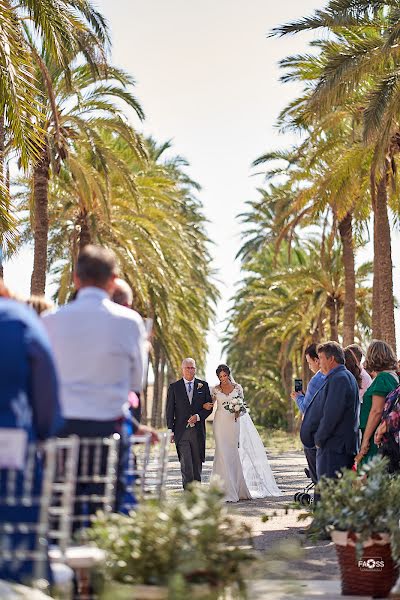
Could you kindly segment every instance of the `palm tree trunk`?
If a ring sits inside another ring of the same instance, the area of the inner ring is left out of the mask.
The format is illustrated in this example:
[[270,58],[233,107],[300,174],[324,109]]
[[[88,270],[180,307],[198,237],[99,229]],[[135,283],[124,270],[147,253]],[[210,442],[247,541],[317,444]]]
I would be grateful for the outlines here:
[[161,349],[159,341],[155,340],[153,345],[154,351],[153,369],[154,375],[153,397],[152,400],[151,424],[154,428],[156,425],[157,413],[158,409],[159,393],[159,386],[160,382],[159,373],[161,357]]
[[387,342],[396,352],[396,344],[394,310],[393,283],[393,269],[391,251],[391,235],[388,215],[387,194],[387,178],[386,175],[380,179],[377,188],[376,199],[374,205],[374,270],[373,293],[373,337],[377,339],[381,339]]
[[343,345],[347,346],[354,343],[354,333],[356,317],[356,287],[355,264],[355,260],[352,225],[352,214],[350,211],[340,222],[338,227],[342,243],[342,251],[345,281],[345,294],[343,320]]
[[35,165],[33,177],[34,219],[34,259],[33,270],[31,280],[31,294],[42,295],[45,293],[47,264],[47,255],[48,233],[49,220],[48,215],[48,189],[50,166],[49,155],[47,145],[42,154],[40,161]]
[[288,432],[291,433],[295,431],[295,417],[294,402],[290,396],[293,386],[293,365],[291,361],[287,360],[283,365],[281,371],[282,381],[285,391],[287,399],[288,397],[287,414]]
[[85,210],[80,213],[79,219],[80,232],[79,241],[79,252],[81,252],[85,246],[89,245],[92,241],[91,238],[91,234],[88,219],[87,211]]
[[164,351],[161,351],[160,369],[158,375],[159,379],[158,390],[158,394],[159,396],[157,404],[157,409],[155,423],[156,421],[156,428],[160,428],[162,426],[163,416],[164,411],[163,410],[163,396],[165,380],[165,373],[166,359]]
[[330,338],[330,340],[338,342],[338,304],[337,300],[333,297],[329,297],[326,306],[329,311]]
[[372,336],[376,339],[381,339],[382,335],[380,317],[380,270],[378,260],[379,253],[378,246],[378,241],[379,235],[377,229],[377,218],[375,217],[376,209],[376,200],[373,204],[374,219],[373,220],[373,247],[374,251],[373,260],[373,277],[372,300]]

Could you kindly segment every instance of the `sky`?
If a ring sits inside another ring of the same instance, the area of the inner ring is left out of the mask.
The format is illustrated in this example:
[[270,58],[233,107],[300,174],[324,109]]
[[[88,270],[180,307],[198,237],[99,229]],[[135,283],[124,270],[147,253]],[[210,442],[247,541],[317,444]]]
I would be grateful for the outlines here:
[[[133,123],[144,133],[153,135],[158,141],[172,140],[174,152],[187,158],[191,165],[189,174],[203,186],[200,198],[203,203],[208,235],[213,241],[214,266],[218,271],[217,285],[222,297],[217,312],[217,321],[208,337],[209,348],[206,375],[211,384],[215,379],[215,369],[221,359],[221,338],[230,298],[235,294],[235,283],[240,281],[240,265],[234,258],[240,246],[242,226],[236,216],[245,210],[246,201],[257,199],[256,188],[262,181],[251,167],[252,161],[267,150],[283,147],[295,142],[295,138],[280,134],[275,127],[276,116],[299,90],[294,84],[280,84],[278,61],[288,55],[304,51],[307,47],[307,37],[268,38],[268,33],[274,26],[306,15],[323,5],[322,0],[284,0],[280,2],[269,0],[141,0],[98,0],[94,3],[110,23],[112,41],[112,62],[132,74],[136,81],[135,93],[147,116],[143,125],[132,115]],[[21,293],[28,294],[33,252],[28,248],[21,252],[20,256],[5,266],[5,274],[8,284]],[[370,248],[362,256],[370,259]],[[398,247],[398,236],[394,243]],[[397,293],[400,298],[400,285]]]

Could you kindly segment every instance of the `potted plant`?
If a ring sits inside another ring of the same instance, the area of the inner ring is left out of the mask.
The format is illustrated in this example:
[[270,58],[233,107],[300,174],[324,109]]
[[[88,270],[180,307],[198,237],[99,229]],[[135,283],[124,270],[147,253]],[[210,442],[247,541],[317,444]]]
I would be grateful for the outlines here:
[[98,514],[88,533],[89,539],[106,552],[105,579],[111,584],[109,596],[106,584],[102,597],[114,600],[132,600],[172,598],[176,600],[189,597],[209,597],[226,586],[236,586],[239,596],[244,594],[245,587],[242,568],[254,557],[242,543],[250,537],[249,528],[235,525],[222,502],[223,494],[218,484],[214,483],[208,488],[195,484],[180,497],[160,503],[152,501],[144,502],[128,515],[114,514]]
[[400,478],[388,476],[386,460],[377,456],[358,471],[344,470],[338,479],[322,479],[317,486],[322,499],[316,505],[313,512],[313,521],[310,528],[310,535],[324,531],[330,534],[335,544],[341,571],[343,595],[363,595],[382,598],[387,597],[397,578],[400,543],[399,519],[400,515]]

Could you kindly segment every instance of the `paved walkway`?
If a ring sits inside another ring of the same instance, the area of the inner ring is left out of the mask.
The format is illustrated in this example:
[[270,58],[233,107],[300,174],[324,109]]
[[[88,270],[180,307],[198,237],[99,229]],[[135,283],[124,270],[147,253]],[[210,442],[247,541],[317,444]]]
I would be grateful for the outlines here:
[[[286,575],[289,568],[292,578],[311,579],[337,579],[339,574],[334,546],[331,542],[310,543],[301,532],[305,524],[298,521],[298,516],[303,510],[286,510],[287,505],[292,502],[295,492],[301,491],[308,481],[304,473],[306,462],[302,452],[287,452],[279,455],[269,455],[269,460],[282,494],[279,498],[267,498],[259,500],[243,501],[229,506],[228,511],[236,518],[252,527],[255,547],[260,553],[260,558],[269,577],[280,578]],[[182,489],[179,464],[175,455],[172,451],[168,488],[175,493]],[[212,467],[213,449],[207,451],[206,462],[203,468],[203,483],[208,484]],[[262,523],[263,515],[275,513],[279,514]],[[277,560],[281,554],[283,560]]]
[[[287,504],[292,503],[295,492],[301,491],[308,481],[304,473],[306,462],[302,452],[283,452],[279,455],[267,454],[277,482],[282,492],[281,497],[247,501],[228,505],[228,510],[234,518],[251,526],[253,533],[255,546],[260,560],[254,575],[255,580],[250,584],[249,597],[253,600],[279,600],[324,597],[324,600],[336,600],[344,597],[340,594],[340,576],[334,547],[331,541],[312,543],[301,532],[306,523],[298,522],[298,515],[303,511],[293,509],[287,510]],[[179,464],[174,450],[171,454],[171,461],[168,488],[170,493],[174,495],[182,491]],[[209,483],[213,457],[213,450],[208,448],[203,473],[203,484]],[[274,513],[278,513],[266,522],[262,522],[262,516]]]

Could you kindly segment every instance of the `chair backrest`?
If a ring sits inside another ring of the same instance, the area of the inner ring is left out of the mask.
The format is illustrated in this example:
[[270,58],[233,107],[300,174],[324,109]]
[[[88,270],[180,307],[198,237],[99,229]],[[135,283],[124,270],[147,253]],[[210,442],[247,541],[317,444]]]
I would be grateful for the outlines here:
[[156,497],[161,500],[164,496],[166,487],[169,462],[169,454],[171,435],[171,431],[159,433],[159,441],[158,446],[155,447],[154,460],[150,462],[147,470],[145,486],[149,489],[153,488]]
[[134,434],[129,437],[127,453],[123,461],[124,496],[122,500],[122,505],[119,507],[122,512],[129,512],[136,504],[138,499],[142,498],[145,492],[145,478],[150,459],[151,441],[151,434],[142,435]]
[[72,525],[75,492],[77,477],[79,450],[79,436],[70,436],[66,438],[58,438],[54,440],[56,449],[56,466],[54,479],[52,486],[51,503],[49,509],[50,521],[49,538],[52,543],[56,543],[63,556],[71,541]]
[[13,469],[1,469],[0,474],[0,577],[12,579],[19,581],[34,579],[48,579],[48,552],[49,510],[56,463],[56,448],[54,440],[50,440],[43,444],[29,444],[27,448],[26,459],[23,470]]
[[74,525],[82,528],[90,525],[90,517],[98,510],[111,513],[115,507],[115,500],[118,481],[118,464],[120,437],[117,433],[112,436],[105,438],[80,438],[79,460],[75,498],[75,504]]
[[142,435],[132,435],[129,439],[129,465],[125,472],[125,481],[127,492],[123,508],[125,512],[135,506],[136,500],[151,497],[162,499],[165,490],[169,460],[169,449],[171,436],[171,432],[163,432],[159,434],[159,442],[151,446],[151,438],[150,434]]

